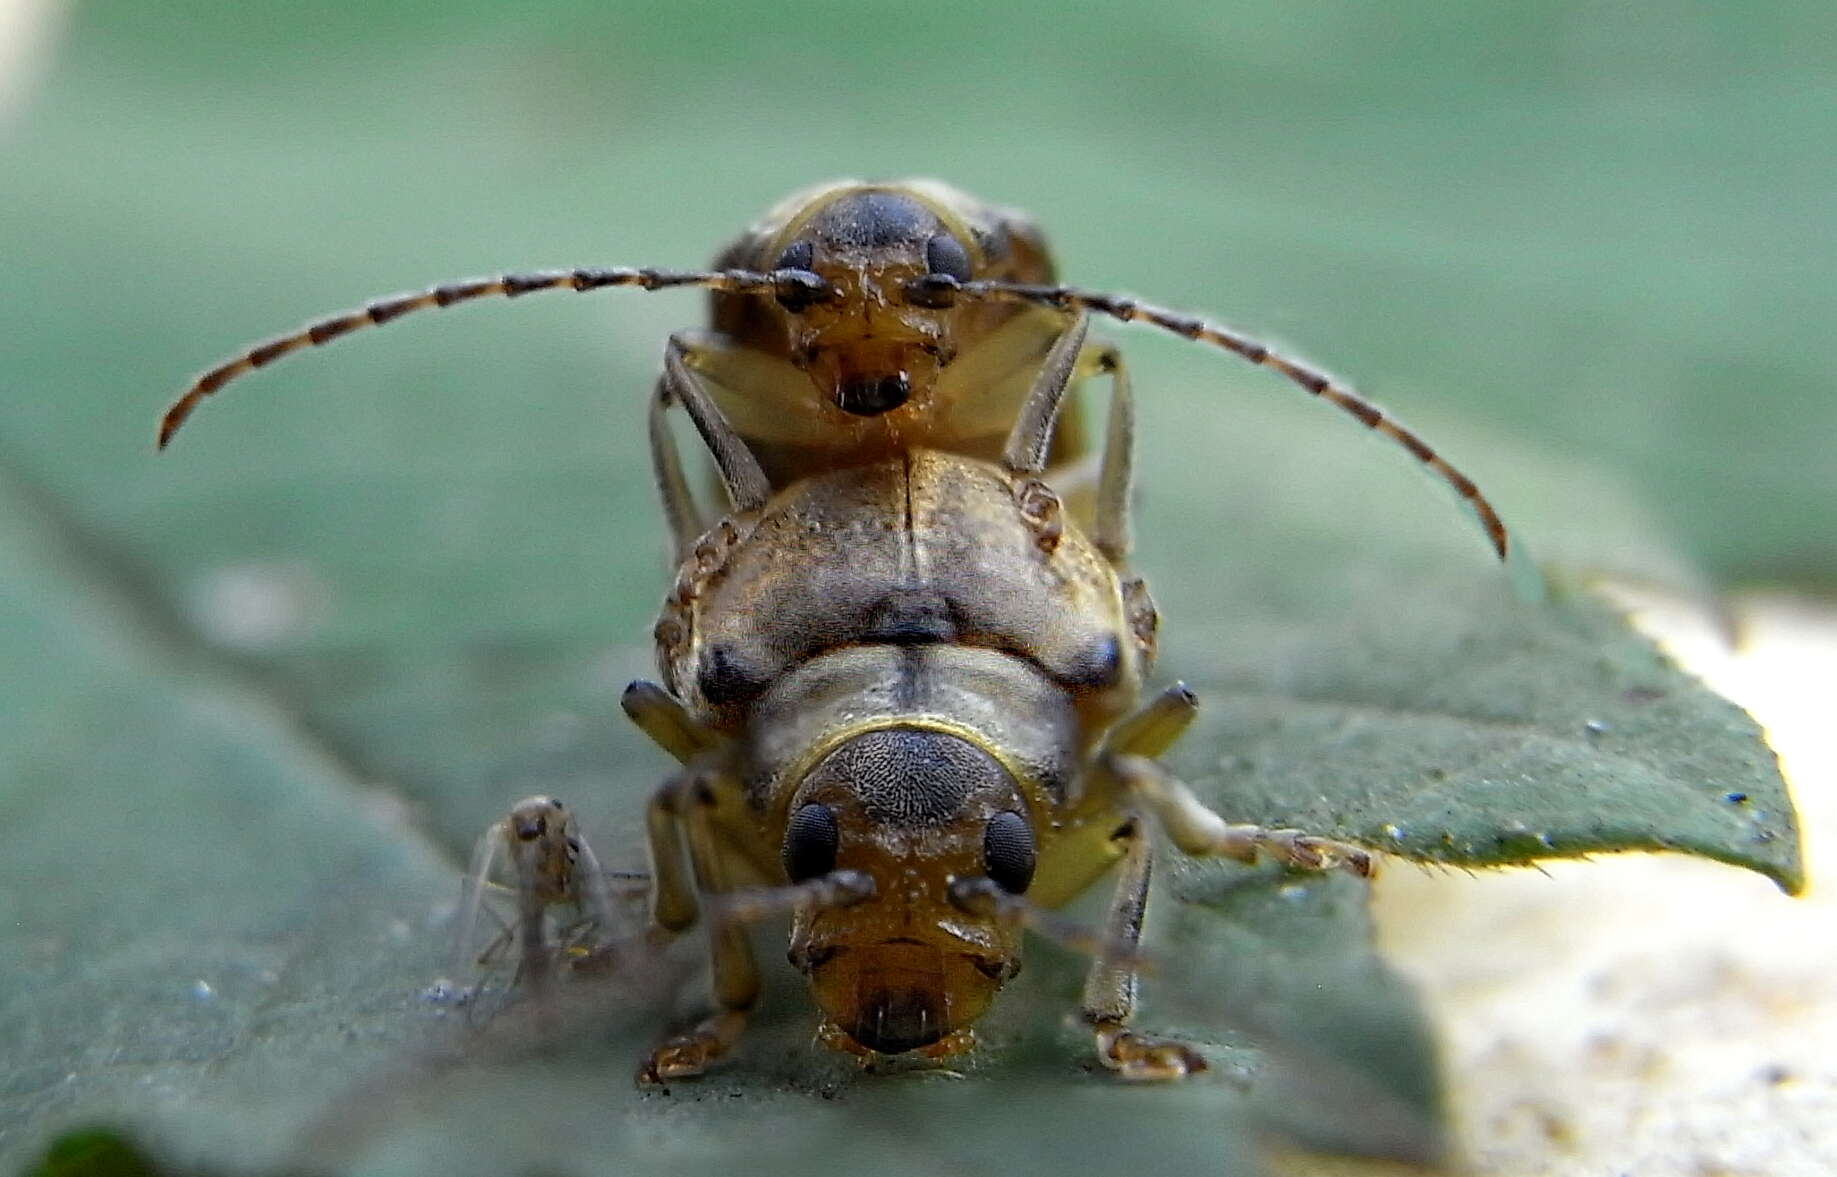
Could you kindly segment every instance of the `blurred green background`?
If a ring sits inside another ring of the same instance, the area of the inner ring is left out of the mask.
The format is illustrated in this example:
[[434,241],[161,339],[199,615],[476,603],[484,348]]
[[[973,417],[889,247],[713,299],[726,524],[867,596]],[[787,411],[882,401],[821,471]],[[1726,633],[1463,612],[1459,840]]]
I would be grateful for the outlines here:
[[[1410,420],[1480,481],[1535,551],[1574,565],[1707,583],[1837,587],[1837,333],[1831,332],[1837,9],[1827,3],[1190,3],[1066,10],[1047,4],[361,3],[15,2],[5,8],[14,89],[0,120],[0,380],[0,559],[7,563],[0,728],[15,832],[85,824],[75,906],[33,921],[11,990],[69,974],[67,922],[100,945],[171,916],[188,805],[205,839],[253,826],[212,900],[233,913],[248,880],[275,881],[271,842],[352,853],[354,879],[390,838],[428,838],[392,886],[444,894],[453,860],[503,802],[537,788],[594,798],[589,827],[629,862],[631,800],[660,766],[616,716],[616,691],[650,664],[646,633],[664,576],[638,416],[667,332],[701,316],[694,295],[549,296],[414,320],[260,373],[206,406],[164,458],[150,444],[157,415],[196,370],[262,336],[382,293],[467,275],[558,264],[697,265],[783,193],[827,177],[933,175],[1038,216],[1069,280],[1210,313],[1317,361]],[[1118,332],[1132,351],[1143,414],[1143,566],[1163,589],[1174,669],[1243,612],[1272,637],[1395,591],[1420,564],[1488,572],[1482,541],[1390,455],[1268,375],[1143,332]],[[22,837],[0,898],[23,914],[36,879],[74,871],[67,844]],[[274,806],[305,779],[329,784],[283,822]],[[263,767],[211,759],[210,737],[238,746]],[[278,943],[287,921],[246,900]],[[204,926],[226,914],[208,904],[176,921]],[[122,902],[121,879],[168,898]],[[14,1055],[41,1048],[14,1016]]]
[[[1052,234],[1068,276],[1211,312],[1294,345],[1412,417],[1459,412],[1475,428],[1622,474],[1723,581],[1837,579],[1837,340],[1831,331],[1837,14],[1828,3],[1168,4],[1121,10],[1018,4],[227,3],[123,0],[76,4],[43,92],[13,118],[0,191],[8,216],[0,240],[18,291],[4,312],[8,465],[80,507],[87,522],[145,562],[167,564],[142,527],[193,474],[292,437],[337,462],[370,445],[418,463],[481,457],[503,430],[549,428],[573,438],[554,463],[600,458],[629,415],[661,329],[695,318],[691,300],[477,313],[241,388],[156,479],[143,464],[145,419],[185,374],[250,338],[372,293],[474,272],[544,263],[694,264],[783,192],[830,175],[934,174],[1035,213]],[[439,413],[440,355],[457,370],[487,364],[506,393],[501,418],[458,421]],[[338,397],[338,386],[380,366],[397,374],[387,404]],[[591,372],[543,362],[563,339],[602,338]],[[1538,490],[1507,486],[1506,505]]]

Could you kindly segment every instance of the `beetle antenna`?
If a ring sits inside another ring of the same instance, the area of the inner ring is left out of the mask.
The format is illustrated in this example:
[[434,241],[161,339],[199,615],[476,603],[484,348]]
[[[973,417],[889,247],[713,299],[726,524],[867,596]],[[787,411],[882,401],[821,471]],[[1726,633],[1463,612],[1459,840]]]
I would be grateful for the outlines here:
[[1203,319],[1130,298],[1064,286],[1022,284],[991,280],[959,282],[947,275],[928,274],[908,285],[908,296],[922,305],[944,307],[961,298],[1017,301],[1069,311],[1084,310],[1127,322],[1144,322],[1181,337],[1231,352],[1257,365],[1274,370],[1315,397],[1328,402],[1403,448],[1453,490],[1478,519],[1491,547],[1523,589],[1533,590],[1542,578],[1511,537],[1499,515],[1475,483],[1436,452],[1424,439],[1373,403],[1310,366],[1277,353],[1263,343]]
[[1138,944],[1118,940],[1077,921],[1040,907],[1020,895],[1011,894],[987,877],[973,876],[951,880],[948,893],[951,901],[964,911],[981,916],[993,915],[1016,920],[1028,929],[1065,949],[1082,955],[1102,958],[1111,964],[1152,971],[1152,961],[1142,953]]
[[758,272],[741,270],[685,271],[621,268],[599,269],[583,268],[502,275],[456,282],[374,300],[362,308],[310,323],[292,333],[272,338],[202,373],[164,415],[158,430],[158,447],[163,450],[199,403],[235,379],[302,348],[320,346],[352,332],[386,323],[409,313],[491,297],[514,298],[538,291],[562,289],[584,292],[614,287],[635,287],[648,291],[698,286],[726,293],[793,294],[807,301],[833,296],[833,288],[809,271],[789,270]]
[[741,923],[751,923],[790,912],[807,902],[821,908],[851,906],[871,897],[876,889],[872,878],[863,872],[843,869],[795,884],[741,888],[710,896],[707,903],[713,913]]

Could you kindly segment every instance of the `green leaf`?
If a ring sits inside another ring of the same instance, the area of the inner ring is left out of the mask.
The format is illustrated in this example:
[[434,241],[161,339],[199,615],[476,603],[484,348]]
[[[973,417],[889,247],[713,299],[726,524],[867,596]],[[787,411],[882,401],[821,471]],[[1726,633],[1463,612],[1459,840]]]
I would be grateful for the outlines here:
[[[461,311],[292,361],[224,394],[157,463],[149,442],[161,401],[218,354],[316,313],[419,282],[542,263],[693,264],[784,191],[841,170],[900,175],[919,165],[1041,215],[1075,279],[1239,316],[1293,338],[1387,396],[1491,494],[1534,553],[1675,582],[1692,576],[1671,535],[1719,573],[1837,577],[1837,490],[1822,451],[1837,425],[1824,294],[1822,157],[1793,148],[1829,120],[1814,4],[1697,21],[1693,40],[1599,31],[1599,7],[1441,15],[1177,6],[1113,22],[1019,7],[676,6],[635,17],[620,6],[356,5],[302,24],[288,5],[84,4],[47,90],[21,114],[0,179],[0,247],[21,296],[0,304],[0,365],[13,392],[0,434],[0,800],[10,838],[0,874],[0,1171],[18,1171],[65,1125],[131,1124],[167,1166],[241,1170],[343,1152],[380,1171],[789,1168],[1023,1173],[1093,1167],[1246,1172],[1244,1119],[1276,1108],[1317,1144],[1396,1156],[1434,1152],[1440,1100],[1432,1050],[1410,993],[1373,957],[1359,884],[1170,864],[1156,916],[1143,1026],[1205,1041],[1221,1074],[1177,1090],[1126,1090],[1093,1073],[1072,1010],[1080,964],[1044,947],[984,1028],[989,1045],[961,1082],[853,1074],[809,1045],[810,1005],[787,976],[731,1067],[663,1098],[628,1088],[636,1053],[679,1013],[637,993],[561,1053],[518,1050],[513,1016],[475,1033],[417,997],[434,974],[463,849],[509,801],[540,788],[568,798],[609,862],[638,863],[637,807],[664,764],[616,714],[617,689],[648,668],[647,625],[665,579],[637,421],[664,333],[697,320],[699,302],[638,296]],[[1162,675],[1189,678],[1207,710],[1172,762],[1229,819],[1293,824],[1444,862],[1481,863],[1627,848],[1685,848],[1800,884],[1790,806],[1754,727],[1576,591],[1536,608],[1514,601],[1469,525],[1417,486],[1408,463],[1269,376],[1122,330],[1143,400],[1140,568],[1164,607]]]
[[1414,859],[1464,866],[1505,865],[1616,850],[1683,850],[1763,872],[1794,894],[1804,886],[1794,812],[1773,756],[1753,719],[1672,665],[1604,604],[1572,592],[1541,608],[1503,602],[1496,588],[1443,580],[1305,634],[1284,634],[1229,671],[1194,682],[1208,710],[1178,762],[1214,804],[1235,818],[1339,836]]

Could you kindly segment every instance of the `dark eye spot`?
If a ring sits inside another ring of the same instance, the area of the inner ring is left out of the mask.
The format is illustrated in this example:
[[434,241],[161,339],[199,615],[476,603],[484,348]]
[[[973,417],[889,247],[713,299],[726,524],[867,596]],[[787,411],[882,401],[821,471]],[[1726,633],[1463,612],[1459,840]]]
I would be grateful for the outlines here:
[[955,237],[948,234],[938,234],[930,238],[926,247],[927,266],[930,273],[947,275],[961,282],[968,282],[971,278],[969,257],[963,246]]
[[706,701],[717,706],[743,702],[759,695],[768,684],[761,675],[746,664],[746,660],[730,642],[715,642],[704,650],[697,672],[697,687]]
[[793,244],[781,254],[774,268],[777,279],[774,284],[774,296],[787,312],[799,313],[829,296],[829,288],[820,277],[811,271],[814,258],[812,243],[807,239]]
[[793,813],[788,823],[782,853],[782,860],[787,876],[795,883],[829,874],[835,868],[839,831],[834,812],[828,806],[818,803],[803,805]]
[[1005,891],[1017,895],[1026,892],[1035,871],[1036,857],[1034,835],[1024,815],[1014,812],[1001,812],[992,817],[985,831],[984,850],[984,865],[987,876]]
[[514,832],[518,839],[526,842],[535,840],[545,834],[547,829],[546,818],[539,815],[533,818],[519,820],[516,824]]
[[811,271],[814,254],[812,241],[806,239],[794,243],[781,254],[774,268],[780,270]]

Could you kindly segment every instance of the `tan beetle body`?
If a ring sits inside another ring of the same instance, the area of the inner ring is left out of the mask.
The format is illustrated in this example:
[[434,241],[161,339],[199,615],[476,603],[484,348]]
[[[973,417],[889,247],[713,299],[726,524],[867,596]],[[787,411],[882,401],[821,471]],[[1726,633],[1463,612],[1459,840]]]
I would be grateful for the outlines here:
[[[714,399],[777,485],[844,463],[881,458],[920,446],[994,459],[1047,350],[1065,327],[1064,316],[1052,309],[997,302],[971,302],[940,308],[916,306],[902,295],[906,284],[944,264],[965,281],[988,280],[1050,285],[1056,275],[1041,232],[1019,211],[990,205],[937,181],[908,180],[879,184],[842,180],[789,196],[715,258],[716,269],[775,271],[791,260],[835,289],[839,296],[793,313],[778,301],[719,291],[711,296],[710,330],[683,336],[691,348],[690,367],[706,379]],[[1082,441],[1073,410],[1061,434],[1059,460],[1077,457]],[[1099,369],[1101,348],[1093,347],[1082,359],[1081,377]]]
[[[1369,873],[1367,852],[1308,834],[1224,822],[1156,762],[1192,719],[1196,700],[1179,685],[1139,703],[1155,652],[1157,618],[1143,583],[1128,570],[1134,441],[1133,392],[1119,353],[1086,337],[1091,314],[1148,324],[1268,367],[1406,449],[1471,507],[1501,560],[1519,553],[1481,492],[1416,435],[1332,380],[1224,328],[1130,299],[1057,286],[1043,240],[1029,219],[932,181],[827,184],[790,197],[721,253],[712,272],[583,269],[499,276],[382,300],[259,345],[202,374],[161,420],[162,446],[198,403],[238,376],[290,353],[425,308],[554,289],[705,287],[713,292],[710,327],[671,336],[649,411],[650,458],[679,567],[654,630],[663,684],[632,683],[622,702],[630,718],[681,765],[646,806],[652,942],[708,921],[716,1012],[646,1057],[643,1082],[695,1076],[733,1047],[761,989],[745,925],[774,912],[791,914],[790,961],[809,976],[828,1044],[861,1054],[954,1054],[1019,961],[1023,926],[1070,938],[1093,956],[1081,1006],[1101,1062],[1127,1079],[1174,1079],[1205,1067],[1197,1051],[1130,1030],[1151,861],[1149,820],[1182,852]],[[522,803],[482,841],[460,933],[462,947],[499,847],[515,867],[524,978],[546,980],[561,948],[547,934],[550,907],[574,906],[588,925],[564,943],[571,958],[605,959],[612,925],[602,875],[571,823],[546,827],[551,798]],[[693,422],[715,470],[720,503],[697,502],[668,415],[680,406]],[[1103,927],[1075,935],[1046,914],[1114,871],[1116,881]],[[1084,435],[1079,399],[1093,374],[1110,377],[1102,437]]]
[[986,826],[997,812],[1018,813],[1029,824],[1043,881],[1071,873],[1087,883],[1112,860],[1055,863],[1052,850],[1096,738],[1134,701],[1153,654],[1154,614],[1138,581],[1125,586],[1113,565],[1053,510],[1022,510],[1052,497],[986,462],[921,450],[796,482],[755,515],[718,524],[687,560],[656,629],[664,681],[695,721],[726,740],[699,760],[704,787],[718,795],[706,816],[723,850],[754,886],[784,884],[787,823],[802,806],[826,806],[835,817],[839,848],[831,867],[871,877],[875,893],[855,904],[802,911],[793,931],[790,956],[809,972],[831,1036],[860,1050],[895,1051],[960,1037],[1020,960],[1016,920],[961,910],[948,897],[950,880],[981,876]]

